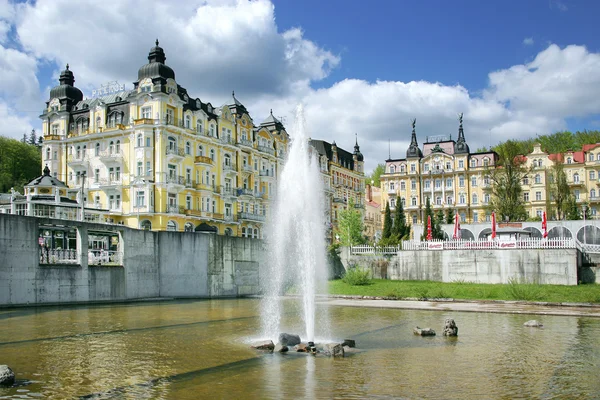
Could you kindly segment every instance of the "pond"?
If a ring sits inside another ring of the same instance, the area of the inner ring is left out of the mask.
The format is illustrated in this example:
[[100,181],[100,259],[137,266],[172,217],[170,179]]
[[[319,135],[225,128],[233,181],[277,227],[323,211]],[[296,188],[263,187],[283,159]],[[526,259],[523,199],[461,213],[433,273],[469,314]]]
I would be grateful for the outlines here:
[[[335,306],[320,302],[317,307],[326,308],[332,322],[329,329],[331,339],[355,339],[360,352],[342,359],[315,357],[303,354],[281,354],[259,353],[248,347],[260,328],[258,299],[228,299],[152,302],[89,306],[21,308],[0,310],[0,364],[7,364],[16,372],[20,386],[0,389],[0,399],[27,398],[160,399],[237,398],[251,399],[414,398],[506,399],[511,398],[590,398],[600,394],[600,318],[407,310]],[[300,327],[295,318],[296,300],[285,300],[284,327],[291,332]],[[440,336],[445,318],[454,318],[459,328],[459,335],[456,339]],[[434,328],[439,334],[434,337],[415,336],[412,332],[415,325]],[[523,322],[536,318],[545,324],[542,329],[524,327]]]

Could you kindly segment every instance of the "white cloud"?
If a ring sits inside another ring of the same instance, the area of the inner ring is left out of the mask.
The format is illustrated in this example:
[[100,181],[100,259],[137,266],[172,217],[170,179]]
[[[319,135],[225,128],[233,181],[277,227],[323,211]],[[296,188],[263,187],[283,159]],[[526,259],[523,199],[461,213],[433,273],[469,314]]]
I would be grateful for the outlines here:
[[549,0],[549,6],[551,10],[557,10],[561,12],[565,12],[568,11],[568,7],[563,1],[559,0]]
[[[566,128],[565,118],[594,115],[600,108],[600,55],[579,46],[559,47],[553,44],[539,53],[532,62],[489,73],[489,84],[476,94],[459,85],[449,86],[434,82],[368,81],[348,78],[325,88],[314,89],[311,84],[328,76],[341,62],[339,57],[305,36],[311,35],[296,27],[280,33],[276,24],[273,4],[267,0],[214,0],[180,1],[175,8],[168,0],[113,0],[103,3],[89,1],[43,0],[19,5],[18,12],[2,11],[6,1],[0,0],[0,19],[13,24],[19,41],[14,49],[0,48],[0,68],[7,72],[0,77],[0,118],[22,126],[39,124],[35,113],[29,120],[21,116],[11,117],[11,109],[41,109],[49,88],[56,84],[59,70],[68,62],[75,74],[77,85],[87,93],[98,84],[116,79],[131,86],[157,36],[165,50],[168,64],[175,70],[178,83],[187,88],[190,95],[219,105],[228,99],[232,89],[246,106],[258,125],[273,108],[275,116],[283,116],[289,129],[293,124],[293,109],[298,102],[304,102],[309,133],[313,138],[336,141],[339,146],[352,151],[356,132],[369,170],[388,157],[388,146],[393,158],[404,157],[410,138],[410,119],[416,117],[419,144],[428,136],[445,134],[456,138],[458,127],[457,114],[463,112],[466,139],[473,150],[511,138],[526,138]],[[54,82],[42,81],[44,95],[40,95],[39,68],[41,64],[55,67]],[[27,129],[9,128],[17,138]],[[3,120],[0,127],[4,133],[7,125]],[[534,38],[527,38],[523,42],[526,46]]]
[[4,136],[21,139],[24,134],[29,134],[34,127],[31,123],[31,118],[20,116],[15,110],[10,108],[5,102],[0,100],[0,136]]
[[523,40],[523,45],[530,46],[534,44],[534,40],[533,37],[528,37]]

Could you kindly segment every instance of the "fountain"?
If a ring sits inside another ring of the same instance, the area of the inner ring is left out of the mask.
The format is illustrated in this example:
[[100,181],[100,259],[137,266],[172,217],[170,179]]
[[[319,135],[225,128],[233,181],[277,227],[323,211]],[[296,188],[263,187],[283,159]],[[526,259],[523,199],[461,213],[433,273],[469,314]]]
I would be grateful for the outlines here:
[[268,261],[268,274],[261,279],[263,288],[262,317],[263,337],[276,340],[282,329],[282,316],[283,308],[281,295],[292,285],[297,288],[302,312],[300,316],[305,329],[303,340],[313,342],[315,338],[316,321],[318,321],[320,335],[325,335],[328,329],[326,318],[323,314],[317,317],[315,302],[317,292],[325,292],[327,280],[327,265],[325,249],[324,200],[318,157],[310,151],[309,138],[305,132],[303,107],[299,105],[296,110],[296,118],[288,158],[279,178],[275,204],[268,230],[268,243],[273,252],[272,259]]

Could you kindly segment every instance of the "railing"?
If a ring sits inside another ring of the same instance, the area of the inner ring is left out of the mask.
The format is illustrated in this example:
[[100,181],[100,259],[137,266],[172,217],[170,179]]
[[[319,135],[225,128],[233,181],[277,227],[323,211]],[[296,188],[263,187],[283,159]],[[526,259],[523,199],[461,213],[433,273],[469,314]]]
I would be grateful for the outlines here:
[[80,163],[89,161],[87,156],[83,156],[77,157],[73,155],[69,155],[67,158],[68,163]]
[[51,264],[79,264],[79,258],[76,249],[47,249],[42,246],[40,253],[40,264],[46,265]]
[[118,151],[103,150],[99,155],[101,158],[112,159],[121,158],[123,157],[123,153],[120,151],[116,152]]
[[173,175],[167,175],[166,182],[172,184],[185,185],[185,179],[183,176]]
[[238,215],[238,219],[243,219],[257,221],[265,221],[265,217],[264,215],[249,213],[243,212],[239,212]]
[[238,138],[237,143],[239,145],[245,146],[253,148],[253,143],[251,140]]
[[154,120],[149,118],[143,118],[139,119],[135,119],[134,121],[134,125],[152,125],[154,124]]
[[185,156],[185,152],[183,148],[173,148],[167,147],[166,152],[167,155],[171,155],[184,157]]
[[250,196],[254,196],[254,194],[253,190],[245,188],[238,188],[237,191],[237,195],[240,196],[245,195]]
[[237,169],[236,164],[234,163],[227,164],[223,163],[223,170],[226,171],[236,171]]
[[201,163],[208,164],[212,165],[213,162],[211,158],[210,157],[202,156],[196,156],[195,159],[195,163]]
[[[479,250],[502,249],[555,249],[576,248],[576,243],[574,239],[570,238],[555,238],[551,239],[537,238],[527,238],[516,240],[496,240],[492,241],[484,240],[473,241],[469,240],[455,240],[445,241],[441,240],[421,241],[402,241],[399,246],[392,246],[383,248],[375,246],[351,246],[351,254],[394,254],[399,251],[406,250],[418,251],[429,250]],[[599,245],[597,250],[600,251]]]
[[259,174],[263,177],[274,177],[274,173],[269,170],[261,170]]
[[275,151],[274,149],[267,146],[259,145],[257,146],[258,150],[258,151],[262,152],[275,156]]
[[95,265],[99,266],[103,265],[110,266],[123,266],[123,253],[119,251],[101,250],[88,250],[88,265]]
[[177,205],[168,205],[166,211],[168,212],[166,213],[184,214],[185,212],[184,207],[181,207]]
[[253,171],[252,165],[248,164],[244,165],[243,166],[243,171],[252,173]]
[[232,138],[227,136],[223,137],[220,137],[219,139],[222,144],[228,144],[233,145],[235,144]]
[[236,188],[228,187],[221,187],[221,194],[229,196],[237,196],[237,190]]

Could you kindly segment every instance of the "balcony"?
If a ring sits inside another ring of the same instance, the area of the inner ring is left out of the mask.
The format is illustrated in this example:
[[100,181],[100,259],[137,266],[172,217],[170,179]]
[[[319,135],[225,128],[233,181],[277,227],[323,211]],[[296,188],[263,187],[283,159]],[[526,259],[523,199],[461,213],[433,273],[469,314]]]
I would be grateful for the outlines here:
[[571,179],[566,182],[569,184],[567,185],[576,187],[581,186],[585,186],[585,182],[582,180],[580,180],[576,181]]
[[61,137],[58,135],[52,134],[48,134],[43,137],[44,142],[56,140],[61,140]]
[[259,222],[264,222],[267,218],[263,215],[251,213],[242,212],[238,212],[238,220],[247,220]]
[[109,124],[104,127],[103,132],[106,132],[120,130],[125,130],[126,128],[126,126],[122,124]]
[[102,162],[106,165],[112,165],[119,164],[121,163],[123,159],[123,155],[120,151],[118,152],[108,150],[104,150],[106,151],[101,152],[99,156],[101,162]]
[[333,200],[334,203],[340,203],[345,204],[347,202],[345,198],[338,197],[334,197]]
[[77,157],[74,155],[69,155],[67,159],[67,163],[71,166],[82,166],[88,163],[89,161],[88,157],[86,156],[81,156]]
[[224,186],[222,186],[220,192],[223,196],[237,197],[237,189],[235,188]]
[[103,178],[105,179],[99,179],[99,180],[95,182],[101,190],[105,191],[106,192],[113,192],[118,191],[120,192],[122,188],[122,181],[119,177],[119,179],[113,178],[114,179],[109,179]]
[[200,190],[212,193],[214,193],[218,192],[217,187],[207,183],[198,182],[195,186],[197,190]]
[[225,164],[224,162],[223,167],[223,171],[227,173],[237,173],[237,166],[235,163]]
[[211,158],[204,156],[196,156],[195,159],[195,164],[205,165],[212,166],[213,162]]
[[224,137],[220,137],[219,140],[223,145],[235,146],[235,143],[231,137],[226,136]]
[[167,147],[166,151],[167,161],[172,160],[180,160],[184,158],[185,156],[185,152],[183,148]]
[[249,164],[244,164],[242,168],[242,171],[246,173],[253,173],[254,171],[251,165]]
[[173,204],[169,205],[168,204],[166,212],[172,214],[184,214],[185,212],[185,208],[177,205],[171,205]]
[[144,125],[154,125],[154,120],[149,118],[142,118],[140,119],[136,119],[134,120],[134,124],[135,126]]
[[253,143],[251,140],[243,139],[238,139],[237,142],[238,145],[241,146],[252,148],[254,148]]
[[237,191],[237,196],[254,196],[254,192],[250,189],[246,188],[238,188]]
[[268,178],[275,179],[274,172],[269,170],[261,170],[259,173],[260,177],[263,178],[270,179]]
[[275,152],[274,148],[268,146],[258,145],[257,147],[259,152],[261,152],[266,153],[270,155],[275,156]]
[[185,177],[172,174],[168,174],[166,178],[167,187],[170,189],[174,190],[179,191],[183,190],[186,184],[186,182]]
[[285,152],[281,150],[277,151],[277,157],[281,159],[284,159],[285,157]]

